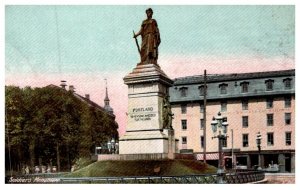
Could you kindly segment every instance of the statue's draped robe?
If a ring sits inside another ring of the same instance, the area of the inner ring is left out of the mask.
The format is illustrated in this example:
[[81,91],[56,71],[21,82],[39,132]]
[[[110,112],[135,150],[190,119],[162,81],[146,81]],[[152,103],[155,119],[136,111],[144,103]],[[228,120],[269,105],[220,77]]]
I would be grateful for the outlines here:
[[156,61],[158,57],[158,47],[160,43],[160,36],[159,31],[156,20],[152,19],[146,19],[148,20],[144,20],[141,27],[142,27],[142,34],[141,32],[142,38],[141,57],[141,61],[142,63],[148,60],[152,60]]

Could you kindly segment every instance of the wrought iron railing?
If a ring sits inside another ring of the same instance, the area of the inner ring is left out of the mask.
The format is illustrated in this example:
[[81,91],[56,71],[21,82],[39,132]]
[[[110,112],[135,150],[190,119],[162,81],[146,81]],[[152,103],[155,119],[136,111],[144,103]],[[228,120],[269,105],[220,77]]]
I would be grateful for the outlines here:
[[105,177],[101,177],[79,178],[60,178],[60,183],[93,183],[114,184],[207,184],[216,183],[217,181],[217,177],[214,173],[214,175],[202,175],[180,176],[151,176],[139,177],[141,176],[135,177],[111,177],[109,178]]
[[265,174],[263,171],[255,170],[239,170],[235,172],[226,173],[226,175],[224,175],[224,181],[229,184],[233,184],[248,183],[260,181],[264,179],[265,178]]
[[[89,183],[112,184],[211,184],[218,183],[218,174],[204,174],[202,175],[195,175],[173,176],[144,176],[122,177],[81,177],[75,178],[77,177],[71,177],[51,176],[57,179],[58,179],[55,183],[70,183],[68,184],[77,183]],[[223,183],[234,184],[248,183],[260,181],[264,179],[265,175],[263,171],[255,170],[237,170],[236,171],[232,171],[224,173],[223,177]],[[39,175],[30,175],[29,177],[33,178]],[[45,175],[38,177],[51,177],[46,175]]]

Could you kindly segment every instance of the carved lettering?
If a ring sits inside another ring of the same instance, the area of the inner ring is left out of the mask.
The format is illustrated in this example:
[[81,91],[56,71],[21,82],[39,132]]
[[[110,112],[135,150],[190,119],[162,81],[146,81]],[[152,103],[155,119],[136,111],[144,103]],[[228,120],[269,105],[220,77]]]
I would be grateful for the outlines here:
[[154,111],[153,107],[141,107],[137,108],[133,108],[132,110],[132,113],[130,114],[130,118],[135,120],[136,121],[147,121],[151,120],[154,117],[156,117],[156,115],[157,114],[153,113],[153,109]]
[[153,111],[153,107],[148,107],[146,108],[133,108],[133,112],[138,112],[149,111]]

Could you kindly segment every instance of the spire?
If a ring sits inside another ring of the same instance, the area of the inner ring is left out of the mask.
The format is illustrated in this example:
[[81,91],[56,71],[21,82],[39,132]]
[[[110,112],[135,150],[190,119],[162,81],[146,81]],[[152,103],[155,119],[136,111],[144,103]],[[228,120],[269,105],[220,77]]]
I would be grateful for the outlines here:
[[109,103],[110,101],[108,97],[107,81],[107,80],[108,79],[104,79],[106,84],[106,93],[104,101],[104,106],[105,104],[104,108],[106,111],[112,114],[113,114],[113,110],[110,106]]
[[110,101],[108,97],[107,83],[107,79],[104,79],[106,83],[106,95],[104,100],[105,104],[105,105],[109,105],[109,101]]

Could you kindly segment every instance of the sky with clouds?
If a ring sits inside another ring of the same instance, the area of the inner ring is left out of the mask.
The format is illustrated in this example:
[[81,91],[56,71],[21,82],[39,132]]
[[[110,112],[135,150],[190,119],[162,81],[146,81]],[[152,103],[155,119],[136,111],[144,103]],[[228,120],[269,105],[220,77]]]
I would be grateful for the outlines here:
[[[5,84],[21,86],[45,86],[50,84],[60,85],[60,80],[66,80],[68,85],[74,85],[78,94],[90,94],[92,100],[103,106],[105,83],[104,79],[107,78],[111,105],[114,109],[121,134],[123,133],[126,125],[127,99],[127,87],[123,82],[123,77],[131,71],[139,61],[138,51],[133,38],[133,30],[138,31],[142,22],[146,18],[145,11],[149,6],[19,6],[6,6],[5,11]],[[158,63],[168,76],[172,78],[203,74],[203,70],[207,69],[208,74],[214,73],[251,72],[294,69],[295,45],[295,13],[294,6],[199,6],[174,6],[151,6],[154,11],[153,17],[157,20],[162,42],[159,47],[159,58]]]

